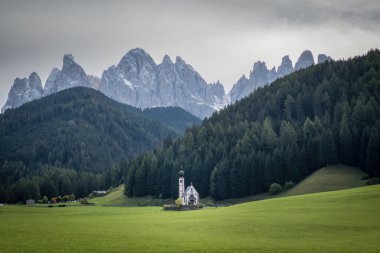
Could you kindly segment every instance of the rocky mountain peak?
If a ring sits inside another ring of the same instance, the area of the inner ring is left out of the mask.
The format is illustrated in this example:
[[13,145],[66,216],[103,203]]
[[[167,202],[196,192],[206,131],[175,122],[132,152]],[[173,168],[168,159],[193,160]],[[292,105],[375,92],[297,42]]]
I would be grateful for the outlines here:
[[282,56],[282,60],[280,66],[278,68],[277,73],[277,77],[279,78],[289,74],[292,72],[293,72],[293,66],[292,62],[289,57],[289,55],[287,55],[283,57]]
[[318,54],[318,61],[317,59],[318,64],[323,63],[327,61],[331,61],[334,60],[330,57],[324,54]]
[[269,72],[265,62],[259,61],[258,61],[254,64],[252,72],[250,74],[250,79],[252,79],[255,86],[260,85],[264,82],[264,83],[268,81],[269,77],[268,78]]
[[117,66],[117,68],[126,72],[134,72],[138,73],[142,70],[144,66],[148,66],[155,69],[156,65],[154,61],[150,55],[146,53],[143,49],[139,48],[136,48],[131,50],[124,55]]
[[306,50],[304,51],[303,51],[295,65],[294,71],[295,69],[295,71],[306,68],[315,64],[313,55],[311,51],[310,50]]
[[180,56],[176,56],[176,58],[175,65],[186,66],[187,64]]
[[173,65],[174,64],[171,59],[168,55],[166,55],[163,57],[162,64],[167,65]]
[[239,78],[238,83],[240,81],[244,81],[248,80],[245,74],[244,74]]
[[43,95],[43,90],[41,80],[37,73],[35,71],[29,75],[29,78],[16,78],[8,94],[8,98],[4,106],[2,107],[1,112],[3,112],[9,108],[14,108],[18,107],[23,104],[42,97]]
[[256,74],[254,73],[267,72],[268,70],[267,66],[266,68],[266,63],[262,61],[259,61],[255,62],[253,66],[253,70],[251,74],[252,75]]
[[63,58],[63,68],[71,66],[73,64],[75,64],[74,58],[72,54],[65,54]]
[[41,92],[43,91],[42,84],[41,80],[39,76],[36,72],[32,72],[29,77],[29,83],[31,88],[34,89],[35,89]]
[[87,75],[81,66],[74,61],[74,57],[70,54],[64,54],[63,61],[62,70],[56,69],[58,68],[53,68],[45,84],[44,90],[44,94],[47,95],[66,89],[79,86],[92,87],[89,79]]

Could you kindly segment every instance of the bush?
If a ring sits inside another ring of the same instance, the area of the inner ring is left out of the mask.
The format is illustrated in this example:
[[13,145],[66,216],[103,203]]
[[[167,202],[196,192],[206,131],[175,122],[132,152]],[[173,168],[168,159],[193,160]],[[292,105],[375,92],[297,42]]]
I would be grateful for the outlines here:
[[80,200],[80,203],[85,205],[88,204],[88,199],[86,198],[84,198]]
[[68,202],[70,198],[70,196],[68,195],[64,195],[62,198],[63,203],[64,202]]
[[50,201],[50,203],[54,204],[58,202],[57,201],[55,197],[53,197]]
[[287,190],[285,191],[289,190],[294,187],[294,183],[290,180],[291,181],[286,181],[283,188],[285,189],[283,190]]
[[73,194],[71,194],[69,198],[70,201],[74,201],[75,199],[75,195]]
[[372,177],[374,178],[370,178],[367,182],[367,185],[371,185],[380,184],[380,178],[378,177]]
[[42,201],[44,203],[48,203],[48,198],[45,194],[45,196],[43,196]]
[[269,193],[273,195],[283,192],[283,189],[281,185],[277,183],[273,183],[270,185],[269,192]]
[[57,204],[58,203],[62,202],[62,197],[61,196],[57,196],[56,199]]
[[175,200],[175,203],[177,207],[181,207],[183,205],[182,198],[179,197],[179,198]]
[[47,208],[53,208],[55,206],[51,204],[47,206],[49,207]]
[[39,204],[43,204],[44,203],[42,199],[41,199],[36,202]]

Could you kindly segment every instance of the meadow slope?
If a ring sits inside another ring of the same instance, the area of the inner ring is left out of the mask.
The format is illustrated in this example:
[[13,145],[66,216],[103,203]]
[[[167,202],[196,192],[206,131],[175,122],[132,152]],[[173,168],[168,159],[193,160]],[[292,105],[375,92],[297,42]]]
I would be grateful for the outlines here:
[[365,186],[367,181],[368,180],[361,180],[368,175],[360,169],[355,167],[351,167],[343,165],[337,165],[331,166],[324,167],[318,170],[303,180],[283,195],[289,196],[321,192],[328,191],[348,189],[358,187]]
[[380,185],[344,190],[272,199],[242,204],[221,208],[210,208],[197,211],[183,212],[165,212],[159,207],[74,206],[62,208],[11,206],[0,207],[0,238],[1,252],[203,252],[378,252],[380,245]]

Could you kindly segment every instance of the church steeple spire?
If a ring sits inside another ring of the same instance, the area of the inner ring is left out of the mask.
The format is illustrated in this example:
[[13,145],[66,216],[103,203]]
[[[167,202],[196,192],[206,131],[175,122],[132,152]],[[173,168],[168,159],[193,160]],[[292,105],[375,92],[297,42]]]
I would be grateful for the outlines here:
[[184,171],[183,172],[182,167],[181,165],[181,169],[178,174],[179,178],[179,198],[183,199],[182,200],[183,205],[185,202],[185,186]]

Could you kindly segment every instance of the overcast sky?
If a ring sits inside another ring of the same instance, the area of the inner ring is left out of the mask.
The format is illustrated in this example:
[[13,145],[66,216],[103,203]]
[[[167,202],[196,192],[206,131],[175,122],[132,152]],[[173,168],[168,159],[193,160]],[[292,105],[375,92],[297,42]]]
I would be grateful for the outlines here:
[[63,54],[72,53],[75,59],[87,73],[101,76],[103,70],[118,62],[125,53],[132,48],[141,47],[151,55],[158,64],[166,53],[173,59],[178,55],[191,65],[209,82],[221,80],[227,92],[242,74],[248,74],[255,61],[262,60],[266,62],[268,67],[280,64],[282,56],[289,55],[294,63],[304,49],[310,49],[315,56],[319,53],[325,53],[336,59],[348,57],[366,53],[369,48],[380,48],[380,0],[312,0],[266,1],[244,0],[168,0],[106,1],[96,0],[80,1],[56,0],[36,1],[0,0],[0,107],[4,104],[9,90],[15,77],[25,77],[35,70],[39,74],[44,84],[47,77],[53,67],[61,68]]

